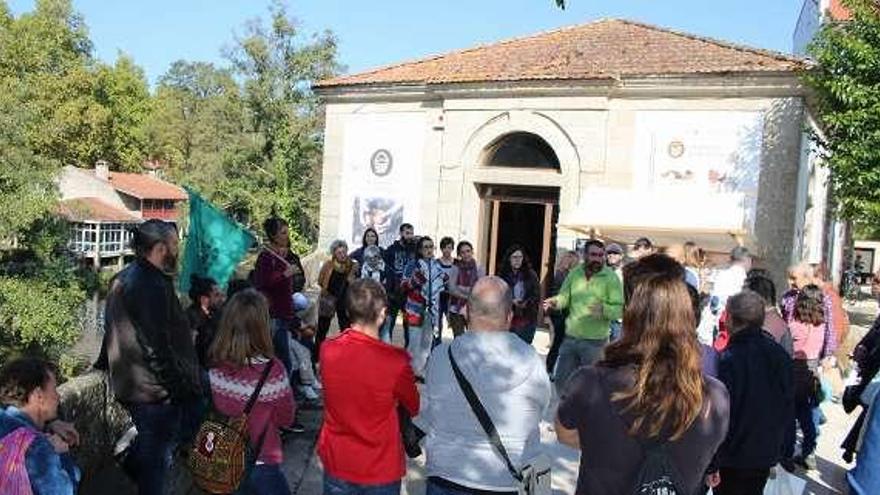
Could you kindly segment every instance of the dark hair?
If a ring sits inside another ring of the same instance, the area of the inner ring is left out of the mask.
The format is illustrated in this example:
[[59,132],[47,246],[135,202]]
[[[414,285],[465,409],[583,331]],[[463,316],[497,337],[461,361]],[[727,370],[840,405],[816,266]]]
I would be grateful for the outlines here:
[[275,237],[282,227],[288,226],[288,223],[283,219],[279,217],[273,216],[266,219],[263,224],[263,229],[266,235],[270,240]]
[[177,229],[173,223],[164,221],[159,219],[150,219],[140,224],[132,231],[131,246],[137,257],[142,258],[147,257],[152,250],[157,244],[165,242],[172,236],[176,234]]
[[446,236],[447,237],[443,237],[440,241],[440,248],[442,249],[448,246],[454,246],[455,242],[453,238]]
[[686,285],[690,298],[694,314],[695,328],[700,326],[701,320],[703,304],[702,303],[702,299],[697,289],[687,282]]
[[794,320],[813,325],[820,325],[825,322],[824,313],[824,296],[822,290],[814,284],[810,284],[801,289],[797,296],[794,313]]
[[502,259],[502,264],[500,274],[508,274],[513,272],[510,260],[511,256],[517,251],[520,251],[523,255],[523,259],[520,271],[524,273],[527,273],[532,270],[530,259],[525,249],[520,244],[513,244],[506,250]]
[[46,386],[52,376],[57,376],[57,370],[53,364],[41,359],[33,357],[21,357],[4,364],[0,370],[0,403],[17,407],[25,406],[31,393],[38,388]]
[[623,269],[624,293],[624,305],[628,305],[638,285],[650,277],[660,275],[670,278],[678,278],[684,281],[685,275],[685,271],[683,266],[671,257],[665,254],[656,253],[644,257],[635,262],[625,265]]
[[351,283],[348,287],[346,293],[346,305],[349,316],[352,322],[362,324],[375,322],[379,317],[382,309],[387,306],[387,296],[384,287],[378,282],[371,278],[359,278]]
[[653,248],[653,244],[651,240],[646,237],[639,237],[633,244],[635,249],[636,248]]
[[209,277],[202,277],[193,273],[190,277],[190,289],[188,293],[190,300],[193,304],[198,304],[199,297],[209,296],[213,289],[218,285],[216,281]]
[[416,259],[423,259],[424,257],[422,253],[422,247],[425,242],[434,242],[429,236],[423,236],[417,239],[416,246]]
[[764,299],[765,305],[774,305],[776,302],[776,290],[774,282],[768,277],[760,273],[756,274],[750,271],[746,279],[744,287],[756,293]]
[[731,250],[730,256],[731,260],[735,262],[747,260],[750,256],[750,252],[746,247],[742,246],[737,246]]
[[463,240],[458,242],[456,249],[456,253],[459,254],[463,247],[469,247],[473,252],[473,246],[470,242],[466,240]]
[[362,247],[367,247],[366,241],[366,237],[369,232],[371,232],[375,235],[376,239],[376,246],[380,245],[379,244],[379,238],[380,240],[378,233],[375,228],[369,227],[364,230],[362,237]]
[[604,249],[605,247],[604,243],[600,240],[596,239],[589,239],[583,246],[583,250],[585,254],[588,251],[590,247],[595,246],[600,247],[598,248]]
[[227,299],[230,300],[237,293],[247,289],[253,288],[253,284],[249,280],[245,279],[232,279],[228,284],[226,292]]
[[409,229],[414,230],[414,228],[412,224],[408,223],[402,223],[399,228],[399,233],[404,233],[402,232],[406,229]]

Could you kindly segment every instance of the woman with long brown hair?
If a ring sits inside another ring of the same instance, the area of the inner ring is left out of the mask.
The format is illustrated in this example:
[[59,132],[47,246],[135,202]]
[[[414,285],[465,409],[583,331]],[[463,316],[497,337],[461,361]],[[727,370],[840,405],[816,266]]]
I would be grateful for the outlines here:
[[274,356],[267,299],[255,289],[245,289],[232,297],[224,309],[216,337],[208,352],[210,364],[209,375],[211,392],[214,406],[220,413],[235,417],[241,415],[259,383],[267,367],[270,367],[258,396],[247,418],[248,437],[252,446],[260,445],[258,461],[240,487],[239,494],[258,494],[285,495],[290,493],[280,465],[284,460],[279,430],[293,423],[295,406],[286,370],[280,360]]
[[605,348],[605,357],[597,365],[582,368],[573,374],[561,399],[556,428],[560,442],[582,449],[577,494],[617,494],[633,492],[649,446],[660,446],[666,453],[674,472],[673,480],[678,493],[695,493],[702,481],[702,476],[727,431],[729,402],[724,386],[715,379],[704,376],[701,371],[701,351],[694,331],[695,320],[690,296],[681,275],[660,274],[645,275],[634,288],[624,313],[622,338]]

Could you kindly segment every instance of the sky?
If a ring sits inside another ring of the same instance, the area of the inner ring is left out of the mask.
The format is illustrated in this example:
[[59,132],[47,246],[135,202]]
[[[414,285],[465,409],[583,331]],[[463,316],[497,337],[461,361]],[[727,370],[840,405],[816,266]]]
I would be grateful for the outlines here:
[[[803,0],[567,0],[567,10],[559,10],[552,0],[288,0],[289,12],[300,21],[304,33],[314,33],[329,29],[339,38],[339,60],[350,73],[565,26],[580,24],[603,18],[626,18],[751,46],[785,52],[791,52],[791,40]],[[148,1],[74,0],[74,7],[84,16],[97,57],[111,63],[120,51],[130,55],[145,71],[150,82],[154,84],[175,60],[204,61],[225,66],[222,49],[229,46],[248,20],[268,16],[269,0],[154,0]],[[15,14],[32,10],[34,0],[7,0]]]

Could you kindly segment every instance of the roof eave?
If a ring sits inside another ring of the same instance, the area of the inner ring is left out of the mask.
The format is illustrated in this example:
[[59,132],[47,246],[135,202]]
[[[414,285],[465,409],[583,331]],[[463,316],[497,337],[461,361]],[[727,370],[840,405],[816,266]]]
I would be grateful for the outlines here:
[[805,92],[798,70],[774,71],[733,72],[672,74],[654,74],[598,77],[587,79],[539,79],[492,81],[476,81],[437,83],[376,83],[317,87],[315,92],[327,102],[337,102],[391,99],[398,100],[423,100],[465,97],[488,97],[509,95],[574,96],[590,95],[623,97],[643,93],[650,93],[685,96],[738,94],[746,92],[754,96],[803,96]]

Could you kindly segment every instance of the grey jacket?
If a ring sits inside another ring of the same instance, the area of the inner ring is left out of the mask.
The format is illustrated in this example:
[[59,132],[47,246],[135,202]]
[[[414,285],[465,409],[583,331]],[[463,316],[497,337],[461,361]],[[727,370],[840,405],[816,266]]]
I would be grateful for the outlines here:
[[515,482],[499,454],[495,451],[471,409],[454,376],[447,352],[450,345],[458,365],[473,387],[490,416],[514,465],[520,466],[540,453],[540,439],[539,424],[550,403],[551,386],[544,362],[534,349],[514,334],[506,331],[483,332],[472,331],[436,348],[429,359],[421,413],[417,421],[427,433],[425,444],[428,476],[437,476],[461,485],[482,490],[505,491],[515,490]]

